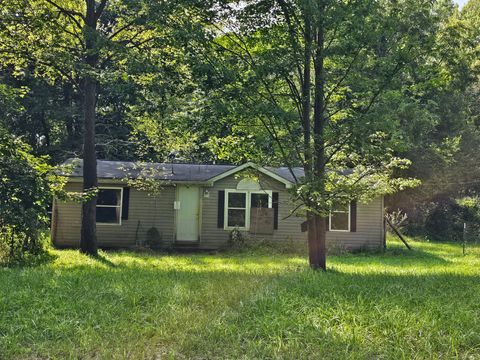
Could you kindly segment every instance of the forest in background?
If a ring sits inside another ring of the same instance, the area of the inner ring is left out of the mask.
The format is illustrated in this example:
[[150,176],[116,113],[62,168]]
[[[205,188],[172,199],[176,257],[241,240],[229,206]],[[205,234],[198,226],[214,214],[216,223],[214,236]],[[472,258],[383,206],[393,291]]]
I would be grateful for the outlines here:
[[[470,0],[461,10],[450,0],[363,1],[325,2],[320,10],[308,1],[248,1],[239,3],[224,1],[135,2],[113,1],[92,2],[96,31],[90,38],[79,19],[89,20],[83,2],[38,0],[33,1],[7,0],[2,1],[0,31],[0,195],[2,204],[1,225],[13,222],[34,230],[44,218],[43,207],[53,193],[51,167],[73,157],[85,157],[85,107],[89,100],[95,102],[94,145],[97,159],[165,162],[172,153],[177,162],[240,164],[249,160],[263,165],[312,167],[312,181],[299,186],[298,197],[313,193],[321,186],[320,195],[330,191],[327,184],[315,182],[314,153],[322,150],[323,167],[376,169],[369,174],[387,174],[389,186],[399,179],[406,180],[394,189],[407,189],[388,196],[387,209],[407,213],[406,232],[436,240],[461,240],[464,222],[477,223],[480,216],[480,76],[480,0]],[[324,127],[325,147],[319,148],[313,122],[319,105],[322,109],[319,124]],[[312,140],[305,140],[304,116],[312,119]],[[317,68],[319,55],[312,47],[322,42],[322,69]],[[341,191],[353,193],[363,191],[345,183]],[[297,15],[321,13],[326,16],[296,19]],[[326,29],[324,38],[319,39],[320,30],[309,35],[308,29]],[[327,89],[317,95],[317,80]],[[303,58],[305,48],[315,56]],[[10,227],[3,237],[13,236]],[[85,95],[95,93],[94,100]]]

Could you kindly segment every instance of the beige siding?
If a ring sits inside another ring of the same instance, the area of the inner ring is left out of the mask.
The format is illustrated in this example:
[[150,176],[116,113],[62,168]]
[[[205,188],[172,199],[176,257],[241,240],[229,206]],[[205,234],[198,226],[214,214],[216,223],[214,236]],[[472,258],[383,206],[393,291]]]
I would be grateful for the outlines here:
[[[173,208],[176,192],[175,186],[166,186],[159,197],[151,197],[146,192],[130,189],[129,220],[122,220],[122,225],[97,225],[97,235],[100,246],[111,247],[129,247],[144,243],[147,230],[155,226],[162,235],[163,242],[167,246],[174,241],[175,225],[175,212]],[[327,243],[330,248],[338,248],[354,249],[363,248],[381,248],[383,241],[383,200],[379,198],[367,204],[357,204],[357,232],[327,232]],[[203,188],[208,190],[208,196],[204,196],[202,190],[200,221],[200,248],[220,248],[226,246],[230,231],[217,227],[218,207],[218,194],[220,190],[235,189],[241,178],[234,175],[216,182],[213,187]],[[283,184],[273,179],[263,176],[260,182],[262,189],[279,192],[279,220],[278,229],[271,235],[256,235],[257,238],[266,239],[276,242],[291,240],[305,242],[307,234],[300,231],[300,226],[304,218],[289,214],[294,207],[291,203],[288,191]],[[64,202],[56,200],[55,204],[56,224],[56,231],[52,231],[56,236],[55,243],[59,246],[78,246],[80,237],[81,205],[73,202]],[[66,189],[70,191],[81,191],[81,183],[70,183]],[[102,182],[102,186],[122,186]],[[247,234],[253,238],[256,234]]]
[[[201,246],[207,248],[215,248],[225,246],[229,237],[230,231],[217,227],[218,211],[218,194],[220,190],[231,189],[236,189],[238,183],[241,179],[233,175],[215,183],[213,187],[209,189],[209,197],[203,199],[202,218]],[[302,220],[293,216],[287,219],[281,220],[288,215],[291,207],[288,200],[289,196],[285,188],[285,185],[272,179],[262,177],[260,183],[261,187],[266,190],[271,190],[279,192],[279,229],[275,230],[273,235],[261,235],[261,238],[274,240],[287,239],[301,240],[306,237],[299,231]]]
[[[113,225],[97,224],[97,237],[100,246],[111,247],[130,247],[144,242],[146,238],[146,231],[152,227],[156,227],[162,236],[163,241],[167,244],[173,242],[174,224],[174,217],[173,204],[175,197],[175,188],[171,186],[164,188],[158,198],[150,196],[144,191],[139,191],[131,188],[130,192],[129,211],[129,215],[128,220],[122,220],[122,225]],[[56,200],[55,210],[56,216],[56,235],[55,244],[59,246],[78,246],[80,238],[81,210],[81,204]],[[81,191],[81,183],[69,183],[67,187],[67,191]],[[120,186],[122,185],[103,183],[99,186]]]
[[333,247],[340,247],[348,250],[361,249],[380,249],[383,245],[383,202],[381,198],[378,198],[367,204],[357,204],[357,232],[339,232],[331,231],[327,232],[327,245]]
[[[383,200],[379,197],[368,204],[357,204],[357,232],[327,232],[327,245],[332,248],[358,249],[363,248],[381,248],[383,241]],[[262,189],[275,191],[279,193],[279,224],[273,235],[257,235],[257,238],[267,239],[276,242],[291,240],[307,242],[307,234],[301,232],[301,225],[306,219],[300,216],[291,215],[291,211],[295,208],[290,199],[290,194],[283,184],[275,180],[263,177],[260,182]],[[236,189],[238,181],[242,180],[234,175],[216,182],[213,188],[209,189],[209,197],[203,199],[202,219],[201,246],[207,248],[215,248],[225,246],[228,240],[230,231],[217,227],[218,205],[218,194],[220,190],[229,189]],[[247,235],[255,237],[254,234]]]

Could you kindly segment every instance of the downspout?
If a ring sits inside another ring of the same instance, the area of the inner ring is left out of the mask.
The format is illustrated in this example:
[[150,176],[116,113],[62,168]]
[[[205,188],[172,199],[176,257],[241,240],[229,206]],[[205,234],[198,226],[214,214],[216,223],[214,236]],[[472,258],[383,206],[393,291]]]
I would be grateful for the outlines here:
[[51,241],[54,246],[58,245],[57,244],[57,216],[58,218],[57,208],[56,204],[57,200],[54,196],[53,198],[52,205],[52,212],[51,227],[50,232],[51,230]]

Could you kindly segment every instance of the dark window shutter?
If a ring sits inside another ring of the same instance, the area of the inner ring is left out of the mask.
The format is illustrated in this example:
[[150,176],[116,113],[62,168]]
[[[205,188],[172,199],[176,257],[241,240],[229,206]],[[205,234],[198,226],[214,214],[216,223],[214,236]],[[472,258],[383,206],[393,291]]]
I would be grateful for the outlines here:
[[129,202],[130,188],[128,187],[124,187],[123,190],[122,209],[122,220],[128,220],[129,206]]
[[274,228],[275,230],[278,229],[278,225],[279,219],[278,220],[279,212],[279,193],[277,192],[273,192],[272,195],[272,206],[274,210]]
[[217,223],[217,227],[220,228],[224,228],[224,220],[225,200],[225,191],[221,190],[218,193],[218,206]]
[[325,219],[326,227],[326,231],[329,231],[330,225],[330,213]]
[[355,201],[351,201],[350,206],[350,231],[352,232],[356,232],[357,228],[357,202]]

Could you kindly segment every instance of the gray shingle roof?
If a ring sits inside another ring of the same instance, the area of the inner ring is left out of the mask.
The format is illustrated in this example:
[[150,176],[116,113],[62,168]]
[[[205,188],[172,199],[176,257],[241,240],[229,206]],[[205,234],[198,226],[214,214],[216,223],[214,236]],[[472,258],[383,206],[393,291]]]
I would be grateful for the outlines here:
[[[140,177],[152,177],[159,180],[198,182],[208,181],[210,179],[236,167],[237,166],[230,165],[185,164],[155,163],[97,160],[97,174],[98,178],[109,179],[123,179],[127,177],[134,179]],[[63,165],[74,165],[73,170],[68,176],[73,177],[79,177],[83,176],[83,160],[79,159],[69,159]]]
[[[272,172],[293,183],[295,183],[296,182],[294,177],[288,167],[266,167],[264,168]],[[292,170],[297,180],[300,180],[303,176],[304,178],[304,169],[300,167],[293,167]]]
[[[123,179],[127,177],[133,179],[146,177],[160,180],[178,182],[205,182],[228,171],[238,167],[234,165],[218,165],[210,164],[158,163],[115,161],[97,160],[97,176],[101,179]],[[295,177],[298,180],[304,177],[304,170],[300,167],[293,168],[294,177],[288,167],[267,167],[265,169],[275,174],[292,183],[295,183]],[[69,159],[63,163],[68,166],[73,164],[73,172],[65,172],[62,174],[72,177],[82,177],[83,173],[83,160],[79,159]],[[342,174],[347,175],[352,173],[352,169],[340,171]]]

